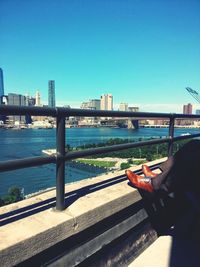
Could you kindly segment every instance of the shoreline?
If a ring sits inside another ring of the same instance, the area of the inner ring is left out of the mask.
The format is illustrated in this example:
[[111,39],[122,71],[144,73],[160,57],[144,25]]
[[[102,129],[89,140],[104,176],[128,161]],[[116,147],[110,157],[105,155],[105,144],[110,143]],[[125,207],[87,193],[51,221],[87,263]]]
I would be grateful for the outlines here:
[[[7,124],[9,125],[0,125],[0,129],[9,130],[24,130],[28,129],[33,130],[47,130],[56,129],[56,127],[52,126],[35,126],[17,125],[11,125]],[[115,126],[98,126],[98,127],[94,125],[85,125],[83,126],[76,126],[78,127],[71,126],[73,127],[66,126],[65,129],[72,129],[77,128],[75,129],[88,128],[114,128],[125,129],[129,129],[127,128]],[[199,127],[197,124],[196,126],[192,125],[187,125],[183,126],[179,125],[175,125],[174,128],[179,129],[198,129],[200,128],[200,124]],[[139,128],[169,128],[169,125],[140,125]]]

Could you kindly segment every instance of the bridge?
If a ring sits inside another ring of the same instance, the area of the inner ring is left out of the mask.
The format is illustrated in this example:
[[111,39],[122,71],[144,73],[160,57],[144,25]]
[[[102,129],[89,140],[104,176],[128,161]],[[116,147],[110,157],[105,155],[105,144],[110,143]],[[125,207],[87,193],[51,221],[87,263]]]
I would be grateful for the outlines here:
[[108,118],[103,120],[102,121],[101,119],[100,124],[104,126],[108,126],[112,127],[117,126],[121,128],[136,129],[140,128],[139,127],[139,119],[125,118]]
[[[181,207],[172,196],[155,195],[151,196],[135,189],[129,185],[123,171],[111,173],[98,177],[77,182],[73,184],[65,184],[65,162],[72,159],[125,149],[163,143],[168,143],[168,156],[173,155],[173,142],[199,137],[200,133],[195,135],[174,137],[174,119],[179,118],[186,118],[191,119],[200,117],[199,115],[168,114],[156,113],[137,113],[136,117],[140,118],[144,117],[149,118],[160,117],[169,118],[169,135],[165,138],[111,146],[65,153],[65,117],[72,116],[115,116],[124,117],[124,112],[110,112],[57,108],[0,106],[0,114],[7,115],[42,115],[55,117],[57,121],[56,139],[57,143],[57,153],[52,156],[45,156],[13,160],[0,163],[0,171],[5,172],[22,168],[28,168],[46,164],[55,164],[56,170],[56,188],[31,198],[15,203],[0,208],[0,258],[2,266],[96,266],[145,266],[148,259],[148,266],[162,267],[167,266],[185,266],[178,261],[179,257],[176,257],[176,265],[172,265],[176,255],[181,255],[181,261],[186,263],[190,262],[191,267],[193,262],[199,264],[198,255],[195,251],[199,251],[199,243],[191,244],[189,235],[185,236],[184,226],[178,241],[176,233],[172,233],[176,222],[181,228],[184,218],[191,218],[191,230],[194,230],[194,218],[198,218],[199,214],[194,207],[188,217],[181,213]],[[159,165],[167,158],[164,158],[148,163],[152,170],[159,172]],[[131,168],[135,172],[141,175],[141,165]],[[186,248],[176,246],[181,239]],[[167,236],[166,243],[159,237],[163,235]],[[133,114],[127,112],[125,116],[132,118]],[[154,255],[154,259],[149,261],[148,255]]]

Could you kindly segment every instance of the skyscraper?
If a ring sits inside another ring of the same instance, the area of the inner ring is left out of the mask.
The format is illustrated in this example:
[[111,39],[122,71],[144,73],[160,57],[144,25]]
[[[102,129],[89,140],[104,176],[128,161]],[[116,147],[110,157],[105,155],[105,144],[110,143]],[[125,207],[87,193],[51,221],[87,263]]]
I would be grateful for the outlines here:
[[[8,95],[8,105],[25,106],[26,104],[26,97],[22,95],[18,94],[10,93]],[[13,116],[9,116],[9,120],[13,122],[13,123],[18,122],[25,122],[25,116],[17,115]]]
[[41,106],[41,99],[40,92],[38,91],[36,91],[35,102],[35,106]]
[[91,108],[95,110],[100,110],[100,100],[98,99],[91,99],[90,102]]
[[2,98],[4,94],[4,88],[3,75],[3,71],[0,67],[0,105],[2,102]]
[[183,106],[183,114],[192,114],[192,106],[189,102],[188,104]]
[[48,83],[48,106],[53,108],[54,106],[55,108],[55,82],[54,80],[50,80]]
[[110,94],[105,94],[101,96],[100,105],[101,110],[113,110],[113,96]]

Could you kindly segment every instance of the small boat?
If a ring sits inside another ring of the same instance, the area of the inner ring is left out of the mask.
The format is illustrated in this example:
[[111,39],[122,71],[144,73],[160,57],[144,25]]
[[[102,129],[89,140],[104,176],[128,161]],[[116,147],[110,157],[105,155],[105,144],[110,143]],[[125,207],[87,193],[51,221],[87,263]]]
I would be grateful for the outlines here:
[[187,136],[192,134],[189,133],[185,133],[181,134],[181,136]]

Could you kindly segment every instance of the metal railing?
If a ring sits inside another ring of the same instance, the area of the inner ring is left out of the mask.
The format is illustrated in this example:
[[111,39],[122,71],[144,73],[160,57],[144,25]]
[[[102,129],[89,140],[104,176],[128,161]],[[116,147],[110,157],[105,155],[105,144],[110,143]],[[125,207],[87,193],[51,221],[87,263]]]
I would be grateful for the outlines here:
[[[59,108],[36,107],[18,106],[10,106],[0,105],[0,115],[20,115],[43,116],[56,117],[56,131],[57,153],[52,156],[40,156],[8,161],[0,162],[0,172],[2,172],[24,168],[33,167],[52,163],[56,163],[56,209],[61,211],[65,209],[65,162],[76,158],[94,155],[109,152],[122,150],[130,148],[134,148],[149,145],[164,143],[168,143],[168,156],[172,155],[173,151],[173,145],[174,141],[191,138],[199,137],[200,133],[186,136],[180,136],[174,137],[174,129],[175,119],[199,119],[200,115],[190,115],[166,113],[133,112],[113,111],[90,110]],[[158,118],[169,119],[169,132],[168,137],[164,138],[138,142],[115,145],[72,152],[65,152],[65,119],[70,116],[89,117],[119,117],[135,119],[151,119]]]

